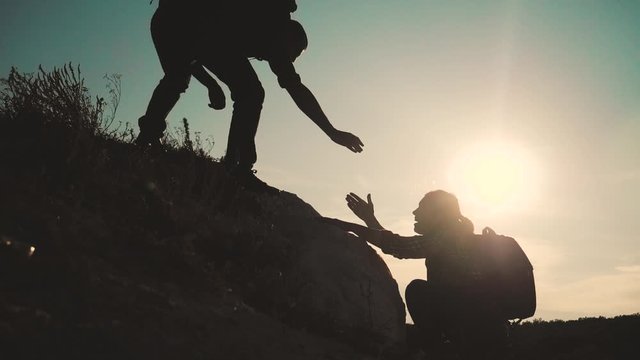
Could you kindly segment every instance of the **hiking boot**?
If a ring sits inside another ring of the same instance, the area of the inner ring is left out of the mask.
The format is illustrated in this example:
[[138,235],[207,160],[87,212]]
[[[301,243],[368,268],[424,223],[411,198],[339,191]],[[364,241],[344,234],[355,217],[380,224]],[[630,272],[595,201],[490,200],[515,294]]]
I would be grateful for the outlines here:
[[160,140],[163,136],[164,130],[166,127],[166,123],[160,123],[156,124],[149,121],[146,116],[143,116],[138,119],[138,123],[140,130],[138,135],[134,142],[137,145],[141,147],[159,147],[161,144]]
[[280,190],[269,185],[265,182],[259,179],[255,174],[257,170],[249,169],[250,170],[238,171],[232,171],[231,173],[235,178],[239,184],[247,190],[258,193],[265,193],[273,195],[278,195],[280,192]]
[[140,147],[151,147],[156,148],[161,146],[160,137],[151,135],[145,132],[141,131],[138,135],[136,139],[134,141],[135,145],[139,146]]

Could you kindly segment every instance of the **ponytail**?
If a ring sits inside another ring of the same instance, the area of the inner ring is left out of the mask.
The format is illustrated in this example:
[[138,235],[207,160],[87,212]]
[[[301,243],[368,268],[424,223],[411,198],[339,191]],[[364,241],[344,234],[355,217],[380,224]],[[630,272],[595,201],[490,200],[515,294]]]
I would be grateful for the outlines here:
[[470,220],[466,217],[462,215],[460,215],[459,219],[458,219],[461,232],[466,233],[473,233],[474,231],[474,225],[471,220]]

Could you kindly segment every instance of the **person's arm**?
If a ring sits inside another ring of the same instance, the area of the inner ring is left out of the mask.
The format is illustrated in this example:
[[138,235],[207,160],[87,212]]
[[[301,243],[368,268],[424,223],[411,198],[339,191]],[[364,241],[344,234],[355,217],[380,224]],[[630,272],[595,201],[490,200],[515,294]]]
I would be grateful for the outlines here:
[[334,218],[320,217],[320,221],[337,227],[343,230],[348,232],[352,232],[379,247],[379,230],[373,229],[357,224],[341,220]]
[[208,89],[208,94],[210,102],[209,107],[218,110],[222,109],[226,106],[226,101],[224,93],[222,89],[218,83],[207,71],[203,66],[195,62],[191,67],[191,71],[193,76]]
[[361,152],[364,145],[360,139],[354,134],[336,129],[330,122],[313,93],[302,83],[291,62],[281,61],[269,61],[270,68],[278,78],[279,83],[289,94],[292,99],[299,109],[336,143],[345,147],[354,152]]
[[333,218],[321,217],[320,220],[325,223],[333,225],[347,232],[352,232],[369,243],[379,248],[385,253],[401,259],[422,259],[430,257],[433,252],[433,242],[421,236],[404,237],[386,230],[379,230],[348,222]]
[[385,230],[383,226],[378,221],[374,214],[374,206],[372,202],[370,193],[367,196],[367,202],[354,193],[352,192],[346,196],[347,205],[352,212],[359,218],[364,221],[366,225],[370,228],[378,230]]

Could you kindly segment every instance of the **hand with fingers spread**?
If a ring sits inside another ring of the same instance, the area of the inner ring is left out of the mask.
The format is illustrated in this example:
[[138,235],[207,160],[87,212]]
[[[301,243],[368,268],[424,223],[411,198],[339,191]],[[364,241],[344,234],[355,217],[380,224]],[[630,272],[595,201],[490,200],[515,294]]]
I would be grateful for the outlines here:
[[367,224],[368,227],[375,229],[384,229],[380,223],[379,223],[374,214],[374,207],[373,203],[371,199],[371,194],[367,194],[367,201],[364,200],[355,193],[351,192],[346,197],[347,205],[352,212]]
[[364,145],[360,139],[352,133],[341,131],[336,129],[335,131],[331,133],[330,137],[332,141],[347,148],[353,152],[358,153],[363,151],[363,147]]

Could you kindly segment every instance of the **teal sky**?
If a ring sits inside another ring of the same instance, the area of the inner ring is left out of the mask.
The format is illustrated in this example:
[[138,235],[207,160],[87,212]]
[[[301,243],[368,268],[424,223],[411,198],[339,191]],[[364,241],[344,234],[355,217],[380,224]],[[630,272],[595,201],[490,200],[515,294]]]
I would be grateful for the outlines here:
[[[356,155],[332,143],[290,100],[263,62],[253,61],[267,93],[258,135],[258,176],[275,186],[298,195],[325,216],[357,221],[347,208],[343,197],[349,192],[372,194],[379,220],[390,230],[411,236],[414,210],[425,191],[441,188],[457,194],[463,211],[476,225],[477,232],[485,226],[517,238],[534,263],[539,305],[535,318],[572,319],[584,316],[609,316],[640,312],[640,29],[640,1],[540,0],[400,0],[298,0],[299,8],[293,16],[305,25],[311,45],[295,65],[304,82],[315,94],[335,127],[357,134],[365,144],[364,152]],[[122,98],[117,120],[135,124],[162,74],[149,34],[149,22],[156,5],[146,0],[85,1],[3,0],[0,10],[0,70],[5,77],[12,65],[25,72],[34,72],[40,64],[47,70],[70,62],[80,65],[90,90],[96,95],[105,93],[104,73],[122,74]],[[204,88],[194,80],[169,118],[170,127],[178,127],[182,117],[188,118],[192,129],[214,140],[213,157],[224,155],[231,112],[209,110]],[[384,256],[403,290],[409,280],[426,275],[422,261],[397,260]]]

